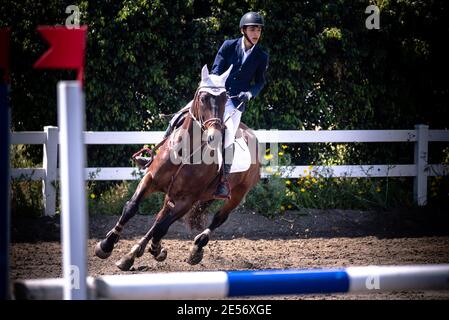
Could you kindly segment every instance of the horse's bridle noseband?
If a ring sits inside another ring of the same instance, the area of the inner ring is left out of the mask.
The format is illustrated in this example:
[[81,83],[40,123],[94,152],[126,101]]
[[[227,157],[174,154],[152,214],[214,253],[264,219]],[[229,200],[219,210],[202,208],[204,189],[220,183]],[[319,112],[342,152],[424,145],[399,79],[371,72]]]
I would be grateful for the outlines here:
[[222,89],[226,90],[227,89],[223,86],[200,86],[196,91],[192,105],[189,110],[189,112],[193,120],[199,124],[203,131],[204,130],[208,130],[212,125],[216,125],[220,127],[220,130],[224,129],[225,127],[223,120],[219,118],[211,118],[204,121],[200,116],[200,120],[199,121],[195,115],[194,116],[195,109],[198,113],[199,94],[202,90],[200,89]]

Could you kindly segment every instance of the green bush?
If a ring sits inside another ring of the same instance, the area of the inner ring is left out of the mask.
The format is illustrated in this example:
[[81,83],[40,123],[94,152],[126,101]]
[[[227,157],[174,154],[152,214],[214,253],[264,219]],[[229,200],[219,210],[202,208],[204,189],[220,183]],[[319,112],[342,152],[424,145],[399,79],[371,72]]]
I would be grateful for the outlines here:
[[[43,213],[42,182],[40,181],[33,181],[22,177],[18,179],[12,179],[10,186],[11,212],[13,215],[34,216],[39,216]],[[31,161],[30,149],[23,145],[12,145],[10,149],[10,159],[11,168],[32,168],[37,166]]]
[[[130,200],[135,191],[139,181],[132,180],[134,181],[127,181],[121,182],[111,185],[104,191],[100,194],[96,194],[92,183],[88,190],[89,204],[89,213],[94,214],[121,215],[123,207],[128,200]],[[157,213],[162,207],[164,198],[164,194],[160,193],[153,193],[140,204],[138,213],[146,215],[152,215]]]
[[253,210],[261,214],[271,218],[282,211],[282,206],[287,200],[287,196],[285,193],[285,184],[284,180],[278,176],[273,175],[271,177],[261,181],[249,192],[244,203],[244,207],[248,209]]

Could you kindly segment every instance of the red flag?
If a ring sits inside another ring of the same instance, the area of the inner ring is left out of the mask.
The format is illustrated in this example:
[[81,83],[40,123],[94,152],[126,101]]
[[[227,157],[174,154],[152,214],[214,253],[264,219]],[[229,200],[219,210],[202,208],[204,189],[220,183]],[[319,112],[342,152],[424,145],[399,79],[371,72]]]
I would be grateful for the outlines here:
[[0,69],[4,69],[4,79],[3,79],[5,83],[9,83],[9,38],[11,30],[10,28],[1,28],[0,31]]
[[77,80],[83,81],[84,75],[84,63],[87,27],[85,25],[78,28],[69,29],[64,26],[39,26],[37,29],[48,42],[51,46],[34,65],[34,68],[78,69]]

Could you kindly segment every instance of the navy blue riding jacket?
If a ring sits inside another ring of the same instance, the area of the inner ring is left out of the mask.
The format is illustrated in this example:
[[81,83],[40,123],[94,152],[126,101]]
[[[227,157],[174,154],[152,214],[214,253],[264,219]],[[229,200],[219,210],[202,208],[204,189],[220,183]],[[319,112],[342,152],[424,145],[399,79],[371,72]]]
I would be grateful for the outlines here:
[[[220,75],[227,70],[232,63],[233,67],[226,82],[226,89],[232,97],[243,91],[250,91],[254,99],[260,92],[266,83],[266,73],[268,66],[269,55],[256,44],[252,51],[243,64],[242,65],[243,56],[243,52],[241,44],[241,38],[224,41],[215,58],[211,73],[213,74]],[[233,99],[234,106],[238,106],[240,102],[238,99]],[[239,110],[243,112],[246,106],[243,105]]]

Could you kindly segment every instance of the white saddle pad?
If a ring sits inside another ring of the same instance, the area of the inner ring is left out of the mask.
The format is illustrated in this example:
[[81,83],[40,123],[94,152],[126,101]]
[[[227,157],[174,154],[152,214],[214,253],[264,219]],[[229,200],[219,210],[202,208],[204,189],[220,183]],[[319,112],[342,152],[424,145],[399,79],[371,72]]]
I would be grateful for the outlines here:
[[244,137],[241,137],[236,139],[234,143],[234,155],[233,162],[231,168],[231,173],[247,171],[249,168],[251,164],[251,155],[247,144],[243,138]]

